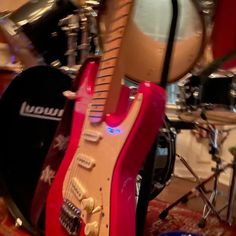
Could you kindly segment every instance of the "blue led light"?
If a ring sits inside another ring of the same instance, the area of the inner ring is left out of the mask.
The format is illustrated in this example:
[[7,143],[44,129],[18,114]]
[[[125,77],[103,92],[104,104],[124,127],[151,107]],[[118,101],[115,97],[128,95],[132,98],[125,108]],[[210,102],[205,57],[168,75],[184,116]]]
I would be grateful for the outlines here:
[[107,127],[107,129],[108,133],[113,134],[120,134],[121,133],[121,129],[117,128]]

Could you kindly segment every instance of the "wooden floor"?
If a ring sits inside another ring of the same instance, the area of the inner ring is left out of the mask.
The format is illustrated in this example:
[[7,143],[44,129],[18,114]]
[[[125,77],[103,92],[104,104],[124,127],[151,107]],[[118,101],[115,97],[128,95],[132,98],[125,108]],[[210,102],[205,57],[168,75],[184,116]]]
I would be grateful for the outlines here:
[[[157,196],[158,199],[172,203],[184,194],[191,190],[197,184],[193,182],[193,181],[176,177],[173,177],[170,182],[168,186],[166,186],[162,192]],[[218,189],[218,193],[217,197],[216,204],[217,209],[220,209],[228,203],[227,194],[229,188],[225,186],[220,184]],[[192,198],[186,203],[186,206],[190,209],[201,212],[203,211],[204,204],[200,197],[196,196]],[[233,210],[234,220],[233,224],[235,227],[236,223],[236,198],[234,202],[234,208]],[[212,186],[213,184],[212,182],[205,186],[207,190],[212,190]],[[226,218],[226,211],[222,211],[221,215],[225,220]],[[210,193],[206,196],[210,197]]]

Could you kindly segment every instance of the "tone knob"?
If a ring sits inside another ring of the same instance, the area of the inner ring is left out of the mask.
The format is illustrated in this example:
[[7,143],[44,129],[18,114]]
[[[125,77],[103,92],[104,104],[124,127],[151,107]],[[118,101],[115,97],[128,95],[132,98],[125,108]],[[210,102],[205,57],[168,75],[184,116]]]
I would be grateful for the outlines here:
[[92,197],[88,197],[90,198],[83,199],[81,203],[81,207],[83,211],[84,209],[87,213],[91,213],[93,211],[94,207],[94,199]]
[[98,234],[98,223],[96,222],[91,222],[93,223],[89,223],[85,225],[85,227],[84,232],[86,236],[97,236]]

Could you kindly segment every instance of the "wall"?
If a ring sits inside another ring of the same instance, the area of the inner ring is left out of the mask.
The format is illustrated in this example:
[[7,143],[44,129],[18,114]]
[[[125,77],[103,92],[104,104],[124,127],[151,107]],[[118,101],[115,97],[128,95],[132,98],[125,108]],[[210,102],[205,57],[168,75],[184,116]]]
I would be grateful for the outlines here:
[[[179,134],[177,136],[177,153],[185,158],[188,163],[193,169],[196,174],[201,178],[205,178],[209,176],[213,173],[211,169],[213,167],[215,167],[215,163],[212,159],[209,153],[209,138],[198,139],[189,131],[184,130]],[[232,156],[228,150],[231,146],[236,146],[235,140],[236,134],[235,126],[224,126],[223,129],[232,129],[229,134],[222,146],[221,151],[219,155],[223,162],[223,163],[227,163],[232,161]],[[189,177],[189,178],[193,177],[184,165],[180,161],[176,156],[175,169],[175,175],[182,177]],[[227,171],[222,173],[220,177],[220,182],[226,185],[230,185],[230,179],[231,171],[229,168]]]

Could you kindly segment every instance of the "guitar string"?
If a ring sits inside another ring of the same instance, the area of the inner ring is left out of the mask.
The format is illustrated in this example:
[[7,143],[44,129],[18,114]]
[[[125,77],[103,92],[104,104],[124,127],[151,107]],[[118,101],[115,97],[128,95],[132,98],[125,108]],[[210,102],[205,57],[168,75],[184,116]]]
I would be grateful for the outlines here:
[[[73,204],[74,195],[72,190],[71,192],[71,184],[72,178],[77,177],[77,174],[79,170],[80,169],[77,163],[77,157],[80,151],[79,148],[80,140],[77,147],[71,163],[69,167],[70,169],[68,176],[66,176],[67,180],[65,188],[65,196],[64,198],[72,202]],[[127,1],[126,3],[120,6],[118,4],[117,9],[115,9],[114,19],[116,19],[119,14],[119,11],[117,10],[122,10],[125,5],[128,5],[132,3],[132,1]],[[114,25],[119,21],[117,21],[115,20],[112,25],[111,23],[109,34],[111,34],[113,30],[112,29],[113,27],[118,28]],[[115,59],[114,68],[117,62],[118,55],[114,56],[110,58],[106,59],[106,61],[113,59]],[[103,62],[104,62],[105,65],[105,60],[103,61],[101,60],[101,66],[100,65],[99,72],[101,72],[100,69],[101,68],[102,71],[103,66]],[[77,96],[77,98],[76,102],[78,102],[80,100]],[[129,8],[125,11],[129,12],[130,10],[130,8]],[[127,22],[123,24],[125,28]],[[105,53],[102,57],[104,58],[106,54]],[[83,128],[81,134],[82,136],[83,132]],[[112,73],[111,78],[114,74],[114,71],[113,74]],[[128,18],[128,13],[126,17],[127,18]],[[120,41],[120,45],[121,47],[121,43]],[[125,20],[127,21],[129,19]],[[119,40],[122,41],[122,39]],[[80,137],[83,138],[83,137],[84,136]],[[77,203],[77,198],[76,201]]]
[[[76,176],[77,169],[77,165],[76,164],[78,163],[72,163],[72,170],[70,170],[70,174],[68,180],[71,180],[70,182],[71,182],[72,180],[72,176]],[[66,188],[66,194],[65,192],[66,199],[70,199],[72,200],[73,195],[72,191],[67,191],[71,188],[73,188],[69,185],[72,183],[70,183],[68,184],[68,188]],[[76,156],[78,155],[77,153],[79,152],[78,147],[75,153],[75,157],[73,157],[73,162],[76,162],[76,158],[77,160]],[[117,17],[115,16],[120,14],[119,13],[118,11],[117,14],[115,14],[114,18],[116,19]],[[122,9],[122,6],[118,6],[119,9]],[[118,21],[114,21],[114,26],[115,24]],[[113,27],[111,24],[111,30],[112,32],[112,27]],[[116,64],[115,62],[114,64]],[[110,76],[112,76],[111,74]],[[117,60],[117,57],[116,58]],[[102,68],[102,65],[101,66]]]

